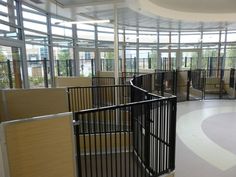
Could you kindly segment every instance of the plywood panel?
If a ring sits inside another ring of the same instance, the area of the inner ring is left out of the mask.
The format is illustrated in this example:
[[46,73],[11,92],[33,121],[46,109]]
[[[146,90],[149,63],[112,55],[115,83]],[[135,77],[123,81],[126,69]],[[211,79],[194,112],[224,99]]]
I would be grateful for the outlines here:
[[56,77],[55,80],[56,87],[83,87],[92,86],[92,79],[88,77]]
[[101,77],[114,77],[114,72],[110,71],[109,73],[109,71],[105,72],[104,71],[100,71],[99,73],[98,71],[98,76]]
[[0,90],[0,122],[2,122],[4,109],[3,107],[3,103],[2,90]]
[[4,171],[5,172],[3,161],[4,163],[3,157],[3,153],[1,145],[0,146],[0,177],[5,177]]
[[71,114],[63,114],[61,115],[57,115],[53,117],[47,117],[39,118],[31,120],[31,119],[9,122],[11,123],[4,123],[5,137],[10,173],[10,177],[76,177],[75,170],[74,145],[72,129],[72,119]]
[[3,120],[13,120],[23,118],[39,116],[59,113],[66,112],[68,112],[68,100],[67,96],[66,89],[62,88],[57,88],[55,89],[52,88],[48,89],[34,89],[4,90],[5,98],[6,109],[7,109],[3,117]]

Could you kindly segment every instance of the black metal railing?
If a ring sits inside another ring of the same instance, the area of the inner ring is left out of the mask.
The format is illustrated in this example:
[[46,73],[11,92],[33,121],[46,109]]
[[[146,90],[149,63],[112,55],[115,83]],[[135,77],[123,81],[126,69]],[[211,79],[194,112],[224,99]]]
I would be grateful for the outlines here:
[[75,125],[77,129],[76,136],[80,146],[78,152],[79,176],[88,177],[92,177],[96,176],[100,177],[111,176],[131,176],[135,177],[140,176],[159,176],[163,174],[174,170],[175,166],[175,126],[176,98],[155,99],[120,105],[81,111],[75,113]]
[[75,112],[78,111],[87,109],[96,108],[114,105],[121,104],[129,103],[131,99],[130,97],[131,93],[131,86],[129,85],[114,85],[110,86],[102,86],[82,87],[69,87],[67,90],[68,94],[69,106],[69,111]]
[[[152,86],[147,82],[151,75],[147,76],[146,75],[135,77],[131,80],[130,85],[85,87],[83,88],[78,87],[68,88],[70,110],[74,112],[74,118],[75,132],[77,143],[77,149],[78,171],[79,177],[106,177],[114,176],[118,177],[129,176],[133,177],[144,176],[158,176],[173,171],[175,167],[175,140],[176,118],[176,97],[163,98],[151,93],[143,88],[151,90]],[[85,100],[92,100],[84,107],[79,105],[86,102]],[[124,101],[116,101],[128,96],[128,100]],[[112,96],[106,96],[109,92]]]

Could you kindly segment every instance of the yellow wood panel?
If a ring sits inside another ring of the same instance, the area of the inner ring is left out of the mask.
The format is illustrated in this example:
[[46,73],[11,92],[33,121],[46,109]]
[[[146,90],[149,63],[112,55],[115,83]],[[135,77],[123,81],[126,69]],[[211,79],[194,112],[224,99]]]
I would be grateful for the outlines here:
[[79,87],[83,87],[92,86],[92,79],[89,77],[56,77],[55,79],[56,87],[74,87],[78,86]]
[[92,99],[92,89],[85,89],[80,92],[74,91],[76,92],[71,91],[70,97],[70,101],[72,105],[71,110],[72,111],[74,112],[87,109],[91,109],[93,107],[92,104],[93,106]]
[[3,106],[3,101],[2,94],[2,90],[0,90],[0,122],[2,122],[3,118],[3,111],[4,113]]
[[4,91],[6,98],[6,104],[7,112],[2,119],[7,120],[12,120],[22,118],[32,117],[53,114],[65,112],[68,112],[68,100],[67,96],[66,89],[62,88],[57,88],[55,89],[52,88],[48,89],[30,89],[8,90],[4,90]]
[[[114,149],[117,148],[117,151],[127,149],[125,150],[129,150],[130,143],[131,145],[132,143],[132,134],[130,133],[121,133],[121,135],[118,131],[118,133],[109,134],[108,132],[105,136],[105,134],[101,134],[101,136],[98,134],[94,135],[90,135],[90,137],[87,135],[83,136],[82,134],[80,137],[80,142],[81,152],[84,153],[86,147],[86,152],[89,153],[89,148],[94,154],[95,150],[95,146],[97,151],[98,152],[102,151],[103,152],[107,151],[109,152]],[[121,150],[120,148],[121,146]]]
[[72,119],[70,115],[66,115],[57,118],[41,119],[33,120],[27,119],[30,121],[18,121],[5,125],[5,129],[6,143],[9,165],[10,173],[10,177],[75,177],[74,145],[72,131]]
[[0,177],[5,177],[6,175],[5,176],[5,171],[4,164],[3,164],[5,160],[4,161],[3,155],[3,151],[0,143]]
[[185,72],[177,72],[177,85],[179,86],[183,86],[187,85],[187,71]]
[[98,72],[98,77],[114,77],[114,72],[110,71],[104,72],[105,71],[102,71]]

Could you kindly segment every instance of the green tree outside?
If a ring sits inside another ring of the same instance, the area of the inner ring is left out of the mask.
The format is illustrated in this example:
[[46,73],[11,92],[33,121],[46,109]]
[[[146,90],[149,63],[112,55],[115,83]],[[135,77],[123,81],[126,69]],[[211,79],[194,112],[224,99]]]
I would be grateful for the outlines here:
[[70,54],[68,49],[62,49],[64,50],[60,50],[58,54],[58,58],[59,66],[61,68],[58,68],[60,72],[60,75],[63,76],[67,76],[68,70],[66,61],[67,62],[70,58]]
[[0,49],[0,88],[7,88],[8,86],[8,70],[6,61],[6,57],[3,52],[1,48]]

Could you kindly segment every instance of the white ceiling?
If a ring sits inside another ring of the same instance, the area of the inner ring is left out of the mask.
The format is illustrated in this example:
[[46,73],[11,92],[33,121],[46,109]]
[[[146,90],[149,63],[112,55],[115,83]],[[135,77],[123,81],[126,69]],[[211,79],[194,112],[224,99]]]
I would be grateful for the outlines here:
[[114,19],[114,4],[117,4],[118,10],[118,22],[120,26],[129,29],[144,28],[155,32],[158,26],[162,31],[166,30],[200,30],[201,28],[210,29],[223,29],[226,27],[230,29],[236,29],[236,0],[41,0],[43,4],[36,4],[28,0],[24,0],[43,9],[52,13],[76,20],[93,19]]
[[173,9],[174,10],[187,12],[204,13],[236,13],[236,0],[151,0],[151,1],[159,6],[169,9]]

